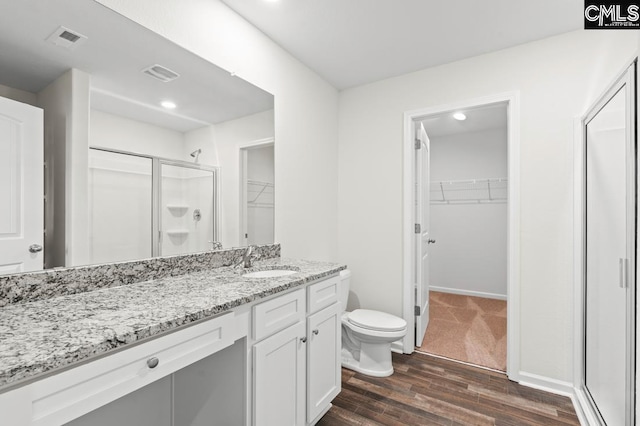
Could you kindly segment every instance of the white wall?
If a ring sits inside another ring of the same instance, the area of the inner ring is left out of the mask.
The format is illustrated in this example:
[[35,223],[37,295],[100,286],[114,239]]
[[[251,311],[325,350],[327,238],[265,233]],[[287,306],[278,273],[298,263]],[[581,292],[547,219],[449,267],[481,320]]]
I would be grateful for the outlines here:
[[638,35],[623,31],[578,31],[347,90],[340,97],[339,137],[339,258],[353,270],[351,285],[362,306],[401,315],[403,293],[402,186],[403,112],[452,103],[510,91],[520,91],[521,184],[520,277],[520,369],[524,372],[562,381],[571,381],[572,368],[572,172],[573,118],[581,115],[632,56],[638,45]]
[[180,132],[97,110],[91,108],[90,121],[90,138],[89,143],[91,147],[101,147],[179,160],[188,161],[184,156],[184,134]]
[[25,91],[0,84],[0,97],[3,97],[14,100],[32,105],[37,106],[37,95],[33,93]]
[[[431,288],[437,291],[447,291],[463,294],[507,299],[507,206],[506,202],[494,203],[430,204],[430,238],[437,240],[429,248],[430,267],[429,272]],[[506,128],[456,134],[431,138],[430,174],[431,182],[457,180],[503,178],[507,176],[507,132]]]
[[275,96],[276,174],[276,240],[281,243],[283,256],[324,260],[337,260],[338,244],[337,233],[338,187],[337,143],[338,91],[218,0],[141,0],[133,2],[126,0],[98,0],[103,4],[136,21],[208,60],[271,93]]
[[89,75],[73,68],[65,73],[39,93],[37,97],[38,106],[44,108],[45,159],[47,166],[45,181],[46,202],[48,206],[45,210],[45,268],[87,264],[88,242],[86,237],[88,230],[88,149],[89,127],[89,92],[90,80]]

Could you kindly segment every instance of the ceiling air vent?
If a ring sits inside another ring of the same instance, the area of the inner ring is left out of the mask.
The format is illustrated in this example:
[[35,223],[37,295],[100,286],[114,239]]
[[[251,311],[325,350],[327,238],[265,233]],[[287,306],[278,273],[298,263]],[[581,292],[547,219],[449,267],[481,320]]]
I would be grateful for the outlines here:
[[77,32],[61,26],[57,29],[47,39],[47,41],[70,50],[73,50],[86,41],[87,37]]
[[179,77],[179,74],[167,68],[157,64],[149,67],[142,70],[142,72],[164,82],[169,82]]

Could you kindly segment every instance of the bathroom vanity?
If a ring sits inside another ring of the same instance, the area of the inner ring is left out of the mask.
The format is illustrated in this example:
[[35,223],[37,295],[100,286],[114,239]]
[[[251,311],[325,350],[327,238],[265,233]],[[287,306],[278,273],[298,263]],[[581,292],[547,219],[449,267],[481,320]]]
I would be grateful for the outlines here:
[[[199,267],[183,274],[69,294],[46,297],[24,303],[12,303],[0,308],[0,408],[3,424],[14,426],[31,425],[84,425],[121,424],[182,426],[207,424],[284,425],[313,425],[330,407],[330,402],[340,391],[340,336],[339,271],[346,267],[339,264],[272,258],[259,261],[248,271],[241,267],[228,266],[237,258],[237,250],[230,254],[221,253],[223,266],[212,268]],[[247,272],[280,270],[296,270],[290,275],[253,278],[244,277]],[[77,275],[77,267],[68,271]]]

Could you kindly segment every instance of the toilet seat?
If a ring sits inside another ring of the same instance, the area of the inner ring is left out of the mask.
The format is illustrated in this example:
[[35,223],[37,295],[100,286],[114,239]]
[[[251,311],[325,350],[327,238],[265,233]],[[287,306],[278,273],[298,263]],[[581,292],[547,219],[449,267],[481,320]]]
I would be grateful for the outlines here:
[[406,322],[404,319],[382,312],[364,309],[356,309],[348,314],[347,318],[350,323],[364,329],[383,332],[394,332],[406,330]]

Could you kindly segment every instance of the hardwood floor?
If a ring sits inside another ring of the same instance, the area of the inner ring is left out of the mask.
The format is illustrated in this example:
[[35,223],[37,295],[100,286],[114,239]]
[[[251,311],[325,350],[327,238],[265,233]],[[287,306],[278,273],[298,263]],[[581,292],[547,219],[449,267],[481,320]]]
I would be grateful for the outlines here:
[[508,380],[504,374],[474,367],[418,353],[410,355],[401,355],[393,353],[394,373],[391,377],[383,378],[369,377],[346,369],[342,370],[342,391],[333,402],[333,408],[319,421],[318,426],[363,425],[559,425],[579,425],[571,399],[519,385]]

